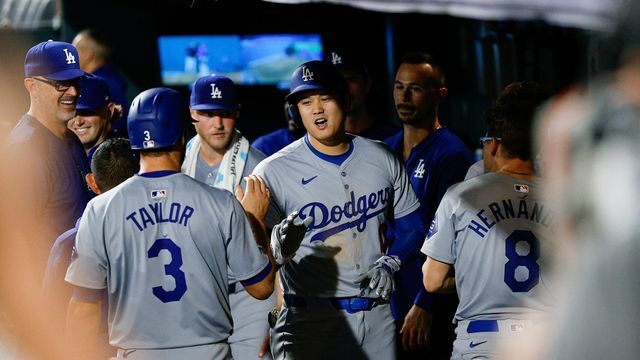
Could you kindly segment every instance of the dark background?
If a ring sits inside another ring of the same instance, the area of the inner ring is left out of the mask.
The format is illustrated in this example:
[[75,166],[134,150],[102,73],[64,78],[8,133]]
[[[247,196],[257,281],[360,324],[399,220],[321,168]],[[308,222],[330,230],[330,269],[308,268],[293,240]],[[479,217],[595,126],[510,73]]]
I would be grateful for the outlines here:
[[[438,57],[445,67],[449,97],[441,114],[443,122],[460,135],[470,148],[477,148],[476,140],[485,130],[480,117],[481,111],[492,104],[500,90],[514,80],[537,80],[555,93],[575,82],[583,81],[598,70],[598,37],[583,30],[556,27],[540,22],[507,22],[483,21],[424,14],[387,14],[328,4],[282,5],[253,0],[178,0],[106,1],[62,0],[63,20],[58,30],[20,31],[0,31],[0,43],[16,45],[5,47],[0,54],[4,66],[16,69],[4,80],[17,86],[18,92],[24,93],[23,113],[28,107],[28,99],[21,87],[24,55],[29,47],[38,42],[51,38],[70,42],[79,30],[90,26],[108,33],[114,49],[113,61],[130,81],[128,96],[130,101],[139,91],[161,85],[156,41],[159,35],[188,34],[321,33],[325,49],[336,47],[345,48],[364,54],[374,81],[372,103],[380,118],[396,123],[393,107],[392,88],[397,62],[404,53],[417,50],[429,52]],[[243,109],[238,127],[250,139],[284,126],[283,103],[286,92],[270,86],[241,86],[239,92]],[[4,114],[15,122],[21,114]],[[178,88],[188,97],[188,89]]]

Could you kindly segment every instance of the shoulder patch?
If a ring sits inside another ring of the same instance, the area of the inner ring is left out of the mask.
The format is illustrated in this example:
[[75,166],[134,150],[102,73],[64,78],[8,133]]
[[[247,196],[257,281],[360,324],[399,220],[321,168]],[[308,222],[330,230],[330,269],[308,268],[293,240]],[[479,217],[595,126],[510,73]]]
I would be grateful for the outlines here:
[[433,221],[432,221],[427,233],[427,238],[429,238],[436,234],[438,230],[437,217],[434,217]]

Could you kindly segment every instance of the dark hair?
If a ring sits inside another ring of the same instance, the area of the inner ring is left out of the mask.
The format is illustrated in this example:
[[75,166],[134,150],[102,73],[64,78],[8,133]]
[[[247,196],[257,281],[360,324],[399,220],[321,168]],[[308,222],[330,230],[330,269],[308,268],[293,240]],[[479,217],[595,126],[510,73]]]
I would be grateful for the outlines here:
[[104,141],[95,152],[92,158],[91,167],[92,172],[97,185],[102,192],[109,190],[127,179],[139,171],[139,161],[130,147],[130,143],[128,139],[120,138],[112,138]]
[[435,57],[427,53],[421,52],[411,52],[404,55],[401,60],[400,64],[404,64],[403,63],[416,65],[425,63],[430,65],[434,70],[434,79],[438,87],[445,87],[445,77],[442,65],[438,61]]
[[525,82],[517,82],[510,84],[503,90],[498,99],[496,106],[485,111],[482,116],[487,125],[487,135],[502,139],[501,144],[509,157],[516,158],[527,161],[532,160],[532,125],[534,116],[537,109],[548,97],[548,93],[544,89],[541,84],[530,81]]
[[90,39],[95,44],[94,50],[98,55],[100,57],[104,59],[110,59],[112,51],[111,42],[107,32],[100,29],[94,28],[88,28],[80,31],[79,35],[83,35]]

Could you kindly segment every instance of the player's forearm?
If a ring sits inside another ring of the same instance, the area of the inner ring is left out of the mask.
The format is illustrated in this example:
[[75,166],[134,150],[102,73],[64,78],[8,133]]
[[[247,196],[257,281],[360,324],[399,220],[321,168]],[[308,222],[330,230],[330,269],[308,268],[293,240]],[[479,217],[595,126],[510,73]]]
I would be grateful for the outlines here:
[[426,290],[432,293],[443,293],[450,292],[455,289],[455,275],[453,271],[453,267],[449,264],[444,263],[429,257],[428,257],[423,266],[423,282]]
[[68,346],[67,347],[71,353],[71,359],[83,359],[92,358],[94,351],[94,347],[97,338],[100,322],[101,302],[87,302],[71,299],[68,306],[67,317],[67,331],[66,338]]

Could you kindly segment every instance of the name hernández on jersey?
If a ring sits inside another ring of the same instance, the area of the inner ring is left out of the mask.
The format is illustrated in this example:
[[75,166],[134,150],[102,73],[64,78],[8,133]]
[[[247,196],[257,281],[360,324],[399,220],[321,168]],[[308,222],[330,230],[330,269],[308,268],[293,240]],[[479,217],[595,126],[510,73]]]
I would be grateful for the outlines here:
[[476,218],[470,221],[467,228],[472,230],[483,239],[491,228],[501,221],[512,218],[525,219],[535,222],[547,228],[553,228],[553,213],[536,201],[524,198],[520,199],[505,199],[490,203],[475,214]]
[[147,228],[148,225],[155,225],[159,223],[177,223],[186,227],[195,210],[192,207],[175,202],[171,203],[167,211],[162,210],[164,202],[149,203],[146,207],[140,208],[136,211],[131,212],[125,219],[134,223],[138,230],[142,231]]
[[391,189],[387,187],[376,192],[360,196],[356,199],[354,192],[350,191],[350,198],[347,202],[329,207],[323,203],[317,202],[312,202],[305,205],[300,209],[300,218],[304,219],[308,216],[313,216],[313,221],[307,231],[318,229],[322,229],[332,224],[338,224],[345,219],[355,219],[317,233],[312,236],[311,241],[323,241],[333,235],[350,228],[356,228],[359,232],[363,232],[366,228],[367,220],[374,217],[383,212],[387,209],[387,204],[391,197]]

